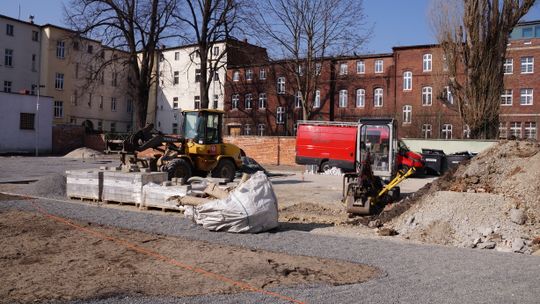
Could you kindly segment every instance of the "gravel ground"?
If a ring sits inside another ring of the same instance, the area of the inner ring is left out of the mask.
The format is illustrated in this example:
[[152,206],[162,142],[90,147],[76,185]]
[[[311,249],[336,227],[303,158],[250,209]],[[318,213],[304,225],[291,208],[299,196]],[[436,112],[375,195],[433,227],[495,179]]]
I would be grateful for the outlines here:
[[[381,269],[385,274],[382,278],[365,283],[337,287],[325,286],[310,286],[273,289],[283,294],[310,303],[457,303],[537,303],[540,296],[539,284],[540,258],[536,257],[436,246],[408,244],[381,240],[323,236],[292,230],[288,230],[250,235],[240,235],[209,232],[177,216],[134,212],[75,203],[38,200],[38,204],[51,213],[74,219],[119,227],[213,242],[295,254],[339,259],[372,265]],[[251,293],[237,295],[203,296],[186,298],[122,297],[104,298],[74,303],[278,303],[276,299]],[[1,201],[0,209],[35,210],[30,201]]]

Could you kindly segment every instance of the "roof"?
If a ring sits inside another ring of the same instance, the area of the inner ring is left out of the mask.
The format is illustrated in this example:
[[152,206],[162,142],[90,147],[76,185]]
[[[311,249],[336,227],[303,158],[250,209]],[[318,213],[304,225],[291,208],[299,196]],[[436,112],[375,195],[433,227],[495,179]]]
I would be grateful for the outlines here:
[[40,26],[32,22],[25,21],[14,18],[4,15],[0,14],[0,18],[4,18],[9,20],[12,21],[25,24],[39,28]]
[[[235,38],[226,38],[228,39],[223,39],[215,41],[214,44],[227,43],[239,43],[248,45],[251,47],[255,47],[263,49],[265,48],[255,45],[251,44],[248,42],[239,40]],[[192,44],[187,44],[169,47],[166,47],[160,50],[163,51],[179,50],[181,49],[197,47],[199,45],[196,43],[190,43]]]

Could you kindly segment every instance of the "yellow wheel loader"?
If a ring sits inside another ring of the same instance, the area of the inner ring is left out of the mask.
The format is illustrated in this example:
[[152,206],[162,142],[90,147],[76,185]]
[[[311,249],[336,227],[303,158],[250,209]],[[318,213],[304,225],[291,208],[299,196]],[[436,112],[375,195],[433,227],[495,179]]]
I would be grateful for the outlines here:
[[[223,111],[218,110],[200,109],[202,110],[182,111],[182,130],[180,136],[167,135],[155,130],[153,125],[151,124],[131,135],[123,143],[123,149],[121,155],[122,165],[137,164],[144,168],[148,168],[152,171],[160,171],[167,172],[169,179],[175,178],[182,178],[184,182],[193,176],[205,176],[210,173],[213,177],[224,178],[230,181],[234,179],[236,172],[241,169],[244,152],[236,145],[224,143],[222,137]],[[155,153],[151,157],[139,158],[137,154],[148,149],[153,149]]]

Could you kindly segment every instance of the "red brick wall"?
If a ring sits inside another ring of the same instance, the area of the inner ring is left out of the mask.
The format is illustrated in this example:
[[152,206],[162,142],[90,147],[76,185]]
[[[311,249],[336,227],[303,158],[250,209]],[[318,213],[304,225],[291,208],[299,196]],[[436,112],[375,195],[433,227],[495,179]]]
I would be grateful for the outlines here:
[[84,139],[85,131],[84,127],[80,126],[64,125],[57,125],[53,126],[52,137],[52,148],[53,154],[63,155],[77,148],[84,146]]
[[223,138],[225,142],[237,145],[239,147],[244,150],[247,155],[262,164],[271,165],[295,165],[295,151],[296,137],[288,137],[268,136],[264,137],[254,136],[238,136],[234,137],[230,136]]
[[103,134],[86,134],[84,138],[84,146],[101,152],[105,150],[106,149],[106,145]]

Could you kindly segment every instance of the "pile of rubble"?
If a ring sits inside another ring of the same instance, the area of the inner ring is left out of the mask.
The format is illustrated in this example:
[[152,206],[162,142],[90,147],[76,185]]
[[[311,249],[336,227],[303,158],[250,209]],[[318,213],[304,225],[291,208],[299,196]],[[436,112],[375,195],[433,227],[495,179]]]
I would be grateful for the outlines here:
[[418,192],[417,196],[402,203],[410,208],[385,224],[398,231],[400,235],[408,239],[431,243],[531,254],[540,254],[540,144],[531,142],[507,141],[494,146],[441,178]]

